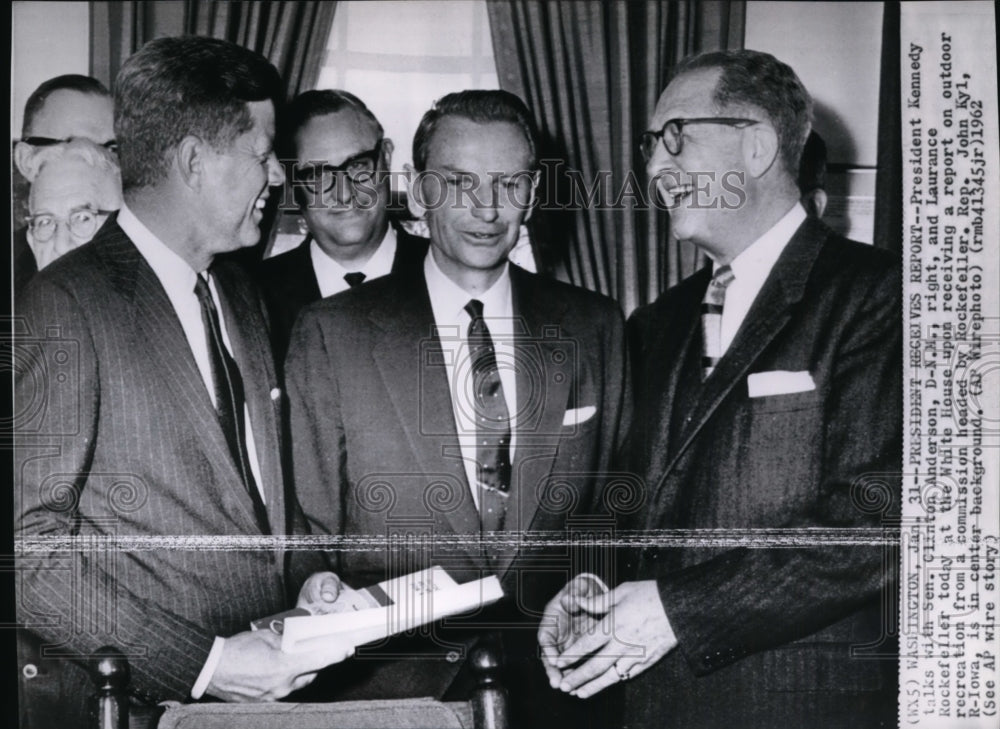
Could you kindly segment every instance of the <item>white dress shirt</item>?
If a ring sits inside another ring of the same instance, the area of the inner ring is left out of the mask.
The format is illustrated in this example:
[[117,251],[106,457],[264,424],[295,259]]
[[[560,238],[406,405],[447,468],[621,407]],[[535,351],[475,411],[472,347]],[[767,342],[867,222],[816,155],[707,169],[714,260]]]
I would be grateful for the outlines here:
[[479,506],[479,496],[477,487],[476,428],[471,369],[467,338],[471,318],[464,308],[470,300],[477,299],[483,303],[483,317],[489,329],[493,343],[505,400],[510,418],[511,439],[510,446],[510,459],[512,463],[516,444],[516,379],[514,363],[515,350],[513,345],[514,323],[509,267],[505,265],[500,277],[486,292],[473,296],[466,292],[443,273],[434,259],[433,251],[428,251],[424,265],[424,272],[435,322],[443,350],[456,428],[467,477],[475,504]]
[[[727,351],[776,262],[798,228],[806,218],[805,209],[797,202],[777,223],[730,262],[734,278],[726,290],[721,322],[721,355]],[[716,262],[713,266],[713,273],[720,267]]]
[[310,244],[310,253],[313,269],[319,286],[320,294],[324,298],[351,288],[344,277],[347,273],[358,272],[365,274],[365,282],[391,273],[397,247],[396,231],[389,224],[386,234],[373,254],[360,268],[346,268],[325,253],[314,239]]

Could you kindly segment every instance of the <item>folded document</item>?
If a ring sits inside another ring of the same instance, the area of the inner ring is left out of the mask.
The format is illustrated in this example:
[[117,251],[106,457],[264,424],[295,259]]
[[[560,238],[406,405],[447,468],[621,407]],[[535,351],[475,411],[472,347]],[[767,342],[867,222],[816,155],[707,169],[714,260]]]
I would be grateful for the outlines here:
[[304,652],[318,647],[316,641],[338,641],[347,646],[357,646],[387,637],[447,617],[474,610],[497,601],[504,595],[496,575],[459,585],[442,567],[435,567],[389,580],[361,589],[343,588],[329,614],[315,615],[299,608],[255,621],[250,625],[254,629],[268,629],[282,635],[282,650],[287,653]]

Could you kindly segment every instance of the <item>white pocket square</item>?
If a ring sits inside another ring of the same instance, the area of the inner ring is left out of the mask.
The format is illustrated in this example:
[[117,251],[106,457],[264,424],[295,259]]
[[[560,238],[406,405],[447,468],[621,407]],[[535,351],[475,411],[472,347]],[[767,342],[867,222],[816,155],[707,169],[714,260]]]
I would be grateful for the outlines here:
[[587,421],[596,413],[596,406],[586,406],[580,408],[568,409],[565,413],[562,426],[577,426]]
[[814,381],[808,371],[783,371],[779,370],[749,374],[747,382],[750,399],[775,395],[790,394],[816,390]]

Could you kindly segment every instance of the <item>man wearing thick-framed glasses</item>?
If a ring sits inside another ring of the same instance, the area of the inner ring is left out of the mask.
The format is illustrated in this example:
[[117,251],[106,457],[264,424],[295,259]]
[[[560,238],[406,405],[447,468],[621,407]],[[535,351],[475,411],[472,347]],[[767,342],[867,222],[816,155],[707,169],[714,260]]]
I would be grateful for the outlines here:
[[393,140],[386,138],[378,120],[361,100],[348,92],[336,90],[315,90],[302,93],[288,105],[280,131],[294,194],[308,235],[297,248],[261,262],[259,279],[271,314],[271,332],[276,359],[281,363],[295,318],[304,305],[396,271],[418,266],[427,251],[427,240],[411,235],[391,222],[388,210],[391,192],[388,173],[393,153]]
[[[37,176],[40,154],[58,145],[78,139],[88,140],[115,153],[117,147],[113,126],[111,97],[106,87],[95,78],[74,74],[67,74],[50,79],[41,84],[29,97],[25,105],[21,139],[14,144],[13,157],[16,172],[12,179],[14,221],[21,221],[27,212],[27,187]],[[25,227],[19,223],[15,227],[13,238],[14,287],[17,292],[31,279],[40,267],[28,243]]]
[[91,240],[109,215],[120,208],[122,203],[121,178],[117,158],[105,149],[87,140],[76,140],[66,144],[55,145],[39,155],[36,176],[29,195],[29,215],[27,219],[27,242],[40,270],[62,255]]
[[[700,547],[651,545],[640,552],[624,553],[617,587],[606,593],[583,579],[569,583],[547,609],[553,627],[539,632],[551,685],[585,699],[621,682],[622,724],[629,727],[869,727],[894,725],[896,718],[895,565],[884,561],[883,545],[833,546],[813,534],[836,536],[841,528],[883,528],[898,514],[902,424],[900,263],[897,255],[841,238],[802,208],[796,177],[810,125],[811,99],[792,69],[766,53],[729,50],[682,60],[662,96],[640,145],[677,239],[693,242],[712,262],[634,314],[628,328],[633,364],[636,415],[628,437],[627,467],[644,480],[646,505],[618,526],[654,535],[661,530],[686,530]],[[778,548],[745,533],[760,529],[787,539],[789,528],[809,533]]]

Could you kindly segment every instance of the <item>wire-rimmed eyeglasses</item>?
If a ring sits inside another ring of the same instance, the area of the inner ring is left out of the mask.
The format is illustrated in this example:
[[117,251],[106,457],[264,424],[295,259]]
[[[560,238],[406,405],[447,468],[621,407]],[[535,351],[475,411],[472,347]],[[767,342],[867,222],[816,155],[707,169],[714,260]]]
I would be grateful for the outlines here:
[[64,223],[72,235],[81,239],[89,239],[97,230],[100,224],[106,217],[116,211],[87,207],[71,211],[67,218],[63,218],[47,213],[39,213],[25,218],[35,240],[39,242],[46,242],[52,238],[58,226]]

